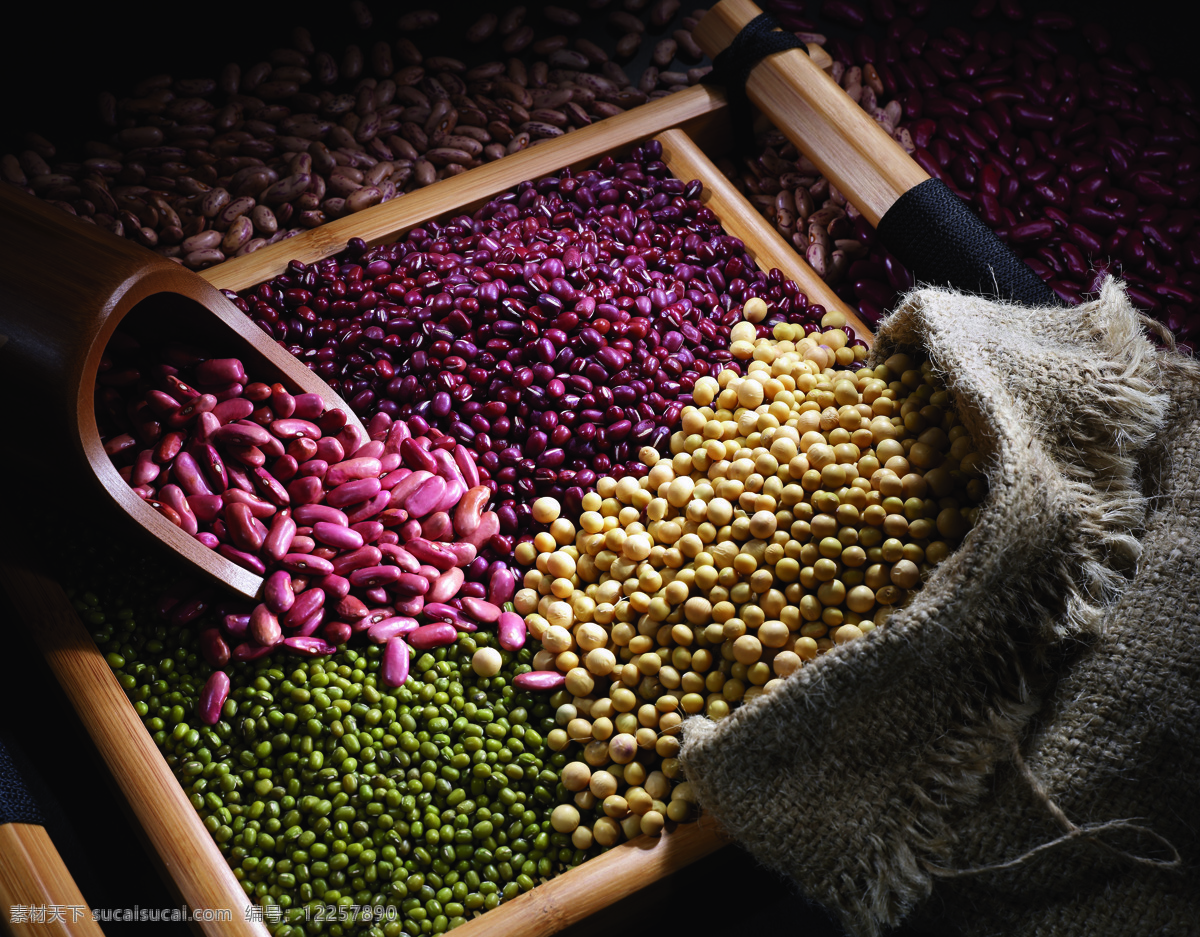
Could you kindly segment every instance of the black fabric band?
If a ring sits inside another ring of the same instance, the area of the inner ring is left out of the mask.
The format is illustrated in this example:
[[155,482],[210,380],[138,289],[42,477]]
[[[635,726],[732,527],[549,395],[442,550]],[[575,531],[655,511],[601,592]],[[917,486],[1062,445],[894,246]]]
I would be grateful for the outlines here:
[[781,25],[770,13],[762,13],[747,23],[732,40],[729,46],[714,58],[712,71],[703,78],[703,83],[721,85],[725,88],[735,135],[735,148],[742,151],[751,147],[753,139],[753,124],[752,111],[745,89],[750,72],[758,62],[770,54],[795,48],[807,52],[806,45],[792,33],[782,29]]
[[1057,298],[1045,283],[1005,245],[994,234],[946,185],[936,178],[931,178],[911,189],[899,198],[880,221],[876,231],[887,249],[905,264],[917,279],[935,286],[948,285],[962,291],[996,297],[1027,306],[1059,306]]
[[44,825],[44,820],[36,802],[30,794],[5,745],[0,740],[0,825],[11,823],[22,823],[38,825]]

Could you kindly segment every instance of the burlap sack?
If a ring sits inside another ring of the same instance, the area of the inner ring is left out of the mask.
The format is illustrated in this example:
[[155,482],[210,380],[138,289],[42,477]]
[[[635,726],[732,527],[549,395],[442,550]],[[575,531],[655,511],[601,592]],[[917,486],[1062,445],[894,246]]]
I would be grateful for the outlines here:
[[703,806],[762,862],[794,878],[806,896],[826,905],[854,935],[873,935],[904,920],[943,932],[976,935],[1119,935],[1200,933],[1200,574],[1200,367],[1177,353],[1154,349],[1119,283],[1110,281],[1097,302],[1071,309],[1030,310],[929,288],[914,292],[882,325],[874,357],[922,347],[945,377],[967,426],[989,462],[990,493],[975,528],[907,606],[892,613],[885,627],[827,654],[717,725],[698,716],[684,723],[683,761]]

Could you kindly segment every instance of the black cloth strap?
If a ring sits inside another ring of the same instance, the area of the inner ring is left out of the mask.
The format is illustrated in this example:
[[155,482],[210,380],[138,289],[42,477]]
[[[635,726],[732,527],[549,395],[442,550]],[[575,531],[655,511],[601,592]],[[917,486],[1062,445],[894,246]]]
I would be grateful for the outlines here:
[[750,72],[760,60],[773,53],[798,48],[807,53],[806,45],[792,33],[782,29],[781,25],[770,13],[762,13],[747,23],[732,40],[728,47],[718,54],[713,61],[712,71],[702,79],[703,83],[721,85],[725,88],[735,135],[735,148],[742,151],[751,148],[753,141],[753,123],[752,110],[745,89]]
[[1028,306],[1060,306],[1055,293],[1025,264],[940,180],[932,177],[914,187],[899,198],[881,219],[876,231],[884,244],[919,280],[935,286],[948,285],[962,291],[995,297]]
[[44,825],[44,820],[36,802],[26,786],[4,743],[0,740],[0,825],[11,823],[21,823],[37,825]]

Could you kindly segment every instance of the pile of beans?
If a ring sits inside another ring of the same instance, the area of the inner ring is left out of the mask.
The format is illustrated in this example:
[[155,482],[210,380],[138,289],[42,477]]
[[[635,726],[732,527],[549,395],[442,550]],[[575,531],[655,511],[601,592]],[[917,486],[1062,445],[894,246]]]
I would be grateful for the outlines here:
[[[318,49],[308,29],[295,28],[291,46],[273,49],[267,58],[245,69],[231,62],[215,77],[179,78],[165,73],[144,79],[126,98],[103,93],[98,104],[106,136],[62,149],[35,132],[25,135],[23,151],[0,156],[0,178],[91,222],[198,270],[381,202],[695,83],[707,72],[690,31],[702,9],[657,43],[652,64],[635,88],[619,64],[590,39],[579,12],[550,5],[534,14],[521,4],[471,23],[455,51],[474,50],[475,60],[423,53],[417,44],[440,17],[434,9],[410,11],[399,17],[399,35],[374,28],[372,12],[359,2],[355,16],[368,41],[350,45],[338,56]],[[607,14],[610,27],[623,33],[614,54],[623,61],[634,55],[649,31],[661,32],[678,17],[679,0],[660,0]],[[670,69],[678,58],[686,72]]]
[[454,644],[419,654],[406,685],[389,689],[382,677],[382,648],[340,648],[330,657],[312,660],[265,659],[232,667],[233,688],[214,726],[189,724],[208,669],[198,650],[200,621],[180,629],[161,619],[147,599],[172,572],[132,543],[114,551],[112,534],[79,539],[70,546],[76,580],[69,593],[122,686],[246,892],[260,906],[273,937],[314,933],[318,916],[327,935],[358,933],[375,937],[444,932],[587,857],[549,822],[564,755],[547,750],[545,738],[555,723],[545,695],[519,692],[512,681],[528,668],[531,650],[505,654],[502,670],[487,678],[474,675],[469,664],[477,650],[495,645],[494,635],[462,633]]
[[[408,673],[410,644],[417,651],[452,643],[459,632],[497,621],[516,584],[505,563],[491,564],[477,554],[500,532],[498,516],[485,508],[492,491],[481,484],[471,453],[448,437],[413,436],[407,424],[381,415],[371,422],[374,439],[366,440],[341,410],[326,410],[318,394],[290,395],[283,386],[249,381],[242,363],[176,345],[146,355],[133,337],[118,332],[101,363],[96,409],[105,448],[135,491],[176,526],[228,559],[266,578],[262,602],[245,611],[224,614],[221,627],[202,634],[204,658],[215,668],[261,657],[280,645],[297,654],[326,655],[359,632],[386,646],[383,677],[390,686],[402,685]],[[207,685],[199,707],[202,721],[213,725],[229,691],[229,677],[218,669]],[[182,625],[205,611],[205,597],[167,596],[162,609]],[[475,563],[475,580],[488,573],[487,591],[476,581],[467,595],[465,569]]]
[[[859,63],[866,84],[902,107],[897,132],[911,139],[913,158],[972,205],[979,215],[1068,305],[1090,298],[1108,272],[1125,279],[1133,303],[1162,321],[1187,344],[1200,338],[1200,242],[1194,234],[1200,185],[1200,109],[1189,81],[1159,77],[1151,52],[1093,22],[1079,29],[1069,15],[1040,11],[1027,18],[1021,3],[1001,2],[984,0],[971,11],[982,27],[973,33],[954,26],[933,37],[915,23],[929,6],[921,1],[900,12],[891,0],[870,3],[870,15],[884,27],[877,39],[861,33],[854,42],[833,38],[827,47],[837,60]],[[862,278],[843,279],[835,288],[872,322],[881,300],[903,283],[872,259]],[[832,1],[821,5],[822,16],[860,31],[869,21],[865,4]],[[774,0],[768,5],[783,16],[789,28],[816,29],[797,2]],[[1012,24],[1030,23],[1015,37]]]
[[699,202],[701,184],[670,178],[654,140],[620,163],[606,157],[595,170],[563,173],[529,182],[467,215],[415,229],[393,244],[371,247],[354,240],[344,255],[309,266],[294,261],[285,274],[231,299],[261,327],[348,399],[357,413],[424,419],[475,453],[481,470],[496,483],[501,534],[518,535],[529,529],[529,504],[538,494],[560,498],[574,512],[599,474],[641,471],[635,455],[641,446],[663,447],[696,381],[738,364],[727,349],[730,327],[741,319],[740,305],[750,294],[766,297],[773,309],[762,330],[785,318],[816,331],[822,313],[777,271],[759,272],[738,239],[724,235],[714,215]]
[[[648,447],[641,452],[649,474],[601,479],[573,523],[550,498],[534,505],[535,517],[549,526],[517,550],[517,560],[533,564],[514,603],[542,647],[532,659],[535,670],[556,669],[565,676],[550,747],[584,746],[580,757],[563,769],[563,785],[576,793],[574,804],[557,807],[552,822],[582,845],[661,831],[665,819],[684,820],[692,813],[691,786],[679,781],[677,726],[690,713],[722,719],[733,705],[769,690],[808,661],[885,623],[887,617],[953,549],[973,524],[986,488],[975,447],[930,366],[898,353],[874,368],[849,369],[862,358],[847,347],[839,313],[829,312],[820,336],[783,322],[763,339],[750,321],[734,328],[732,351],[748,368],[743,376],[732,370],[699,380],[665,459]],[[766,304],[751,298],[744,309],[749,320],[761,320]]]

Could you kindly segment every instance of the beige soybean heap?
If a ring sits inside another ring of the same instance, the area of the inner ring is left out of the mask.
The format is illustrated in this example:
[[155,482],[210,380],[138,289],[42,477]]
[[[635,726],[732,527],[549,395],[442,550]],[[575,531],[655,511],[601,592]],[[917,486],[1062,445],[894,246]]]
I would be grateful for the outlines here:
[[579,758],[563,768],[562,783],[575,799],[555,809],[553,824],[580,848],[662,830],[665,820],[687,820],[694,809],[691,786],[680,778],[678,726],[691,713],[721,719],[738,703],[772,689],[807,662],[878,627],[970,529],[986,489],[978,454],[930,366],[898,353],[876,368],[835,369],[857,363],[833,313],[821,323],[831,330],[805,339],[800,326],[776,325],[771,338],[757,339],[752,321],[762,321],[762,300],[751,299],[731,336],[731,349],[746,370],[744,378],[731,370],[699,380],[665,459],[648,447],[639,454],[648,471],[643,477],[601,478],[576,522],[562,516],[554,498],[538,499],[532,514],[549,528],[518,547],[517,560],[532,567],[514,601],[540,645],[532,666],[566,673],[566,686],[552,697],[559,725],[547,741],[556,751],[580,746]]

